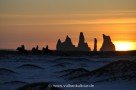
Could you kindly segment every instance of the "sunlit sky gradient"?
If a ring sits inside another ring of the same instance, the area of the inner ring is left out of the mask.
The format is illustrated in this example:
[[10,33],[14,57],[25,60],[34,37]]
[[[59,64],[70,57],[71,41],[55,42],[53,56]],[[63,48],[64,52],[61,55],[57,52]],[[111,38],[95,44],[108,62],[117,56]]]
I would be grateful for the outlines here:
[[66,35],[68,35],[72,38],[73,42],[73,43],[77,45],[78,41],[78,37],[80,32],[84,32],[85,37],[87,42],[88,42],[92,50],[93,48],[93,38],[98,38],[98,48],[100,48],[102,44],[102,34],[110,35],[113,41],[117,48],[117,50],[136,50],[136,0],[0,0],[0,49],[14,49],[18,46],[22,44],[26,45],[27,49],[31,49],[34,46],[38,45],[41,47],[46,46],[44,45],[49,45],[49,48],[54,49],[57,41],[59,38],[63,41],[65,39]]

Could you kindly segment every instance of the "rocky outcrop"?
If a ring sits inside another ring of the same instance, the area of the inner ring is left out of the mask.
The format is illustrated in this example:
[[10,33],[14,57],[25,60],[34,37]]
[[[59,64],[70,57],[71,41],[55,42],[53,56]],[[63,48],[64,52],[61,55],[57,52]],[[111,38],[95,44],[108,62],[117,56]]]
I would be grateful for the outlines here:
[[101,49],[100,47],[100,51],[115,51],[115,46],[112,42],[110,36],[107,36],[103,34],[103,43]]
[[83,33],[84,32],[81,32],[79,37],[79,41],[77,49],[79,51],[90,51],[90,47],[89,49],[87,42],[86,44],[85,39]]
[[73,45],[70,37],[68,36],[67,36],[64,42],[63,41],[62,43],[60,39],[58,40],[56,48],[57,48],[57,51],[75,51],[76,48],[75,45]]
[[98,39],[94,38],[94,50],[92,51],[97,51],[97,40]]
[[59,51],[61,50],[62,43],[60,39],[57,41],[56,49]]
[[62,41],[59,39],[56,46],[57,51],[88,51],[86,52],[90,51],[90,47],[89,49],[87,42],[86,44],[85,39],[83,34],[81,31],[79,38],[79,42],[77,47],[75,47],[75,44],[74,46],[71,40],[72,39],[68,37],[70,36],[67,36],[64,42],[60,42]]

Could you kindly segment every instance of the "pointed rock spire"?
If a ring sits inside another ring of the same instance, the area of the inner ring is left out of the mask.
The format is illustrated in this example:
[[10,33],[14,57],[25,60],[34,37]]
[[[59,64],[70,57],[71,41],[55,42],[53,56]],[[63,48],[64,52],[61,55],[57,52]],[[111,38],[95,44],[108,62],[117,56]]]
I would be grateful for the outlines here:
[[79,40],[78,47],[75,47],[75,44],[74,46],[71,39],[67,34],[65,41],[63,42],[62,43],[60,39],[59,39],[56,46],[57,51],[90,51],[90,47],[89,49],[87,42],[86,44],[85,39],[83,33],[84,32],[81,32],[79,38]]
[[79,45],[83,43],[85,43],[85,39],[83,33],[84,32],[80,32],[79,41]]
[[83,33],[84,32],[80,32],[79,41],[77,49],[78,47],[78,51],[90,51],[90,47],[89,49],[87,42],[86,44],[85,39]]
[[56,50],[60,51],[58,50],[61,50],[61,45],[62,43],[60,39],[57,41]]
[[69,45],[73,45],[70,37],[69,38],[68,34],[65,40],[65,44]]
[[98,39],[94,38],[94,50],[92,51],[97,51],[97,40]]

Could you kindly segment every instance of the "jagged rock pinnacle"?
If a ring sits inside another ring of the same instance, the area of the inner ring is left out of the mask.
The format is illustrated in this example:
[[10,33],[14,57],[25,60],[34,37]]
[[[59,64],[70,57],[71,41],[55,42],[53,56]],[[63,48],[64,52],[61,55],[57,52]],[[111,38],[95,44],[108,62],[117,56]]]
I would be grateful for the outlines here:
[[100,51],[115,51],[115,46],[112,42],[110,36],[105,36],[107,35],[103,34],[103,43],[101,49],[100,47]]

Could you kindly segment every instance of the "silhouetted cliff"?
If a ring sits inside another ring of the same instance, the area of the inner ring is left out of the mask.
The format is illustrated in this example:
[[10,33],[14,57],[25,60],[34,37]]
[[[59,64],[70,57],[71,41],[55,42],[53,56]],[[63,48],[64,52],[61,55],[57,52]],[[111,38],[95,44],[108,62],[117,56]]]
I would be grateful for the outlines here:
[[89,49],[87,42],[85,42],[85,38],[84,37],[83,32],[81,32],[79,37],[79,41],[77,49],[79,51],[90,51],[90,47]]
[[60,42],[62,41],[59,39],[56,46],[56,50],[59,51],[90,51],[90,47],[89,49],[87,42],[86,44],[85,39],[83,34],[81,31],[79,38],[79,42],[77,47],[76,48],[74,44],[73,46],[73,44],[70,37],[68,35],[66,38],[64,42]]
[[107,36],[103,34],[103,43],[101,49],[100,47],[100,51],[115,51],[115,46],[112,42],[110,36]]
[[75,45],[73,45],[73,44],[70,37],[68,36],[67,36],[64,42],[61,42],[60,38],[59,40],[58,40],[56,48],[57,48],[57,51],[75,51],[76,49]]
[[98,39],[94,38],[94,50],[92,51],[97,51],[97,40]]

